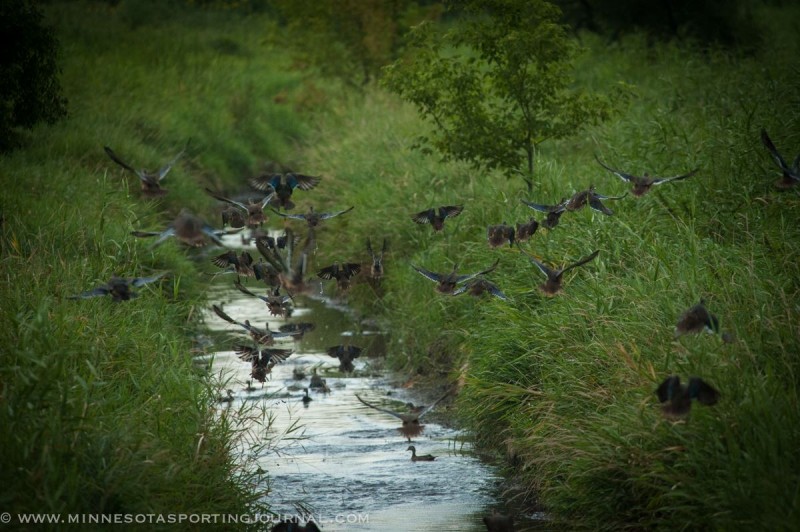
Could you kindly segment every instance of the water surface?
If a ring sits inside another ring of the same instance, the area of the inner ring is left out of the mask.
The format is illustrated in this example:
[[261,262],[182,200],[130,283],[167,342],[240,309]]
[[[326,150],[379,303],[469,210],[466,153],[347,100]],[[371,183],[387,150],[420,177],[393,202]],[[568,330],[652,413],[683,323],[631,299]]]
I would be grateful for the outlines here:
[[[408,412],[405,403],[426,404],[414,389],[398,388],[398,378],[381,370],[386,342],[382,333],[359,324],[346,307],[325,297],[295,297],[295,310],[289,319],[270,317],[263,301],[238,292],[232,285],[234,275],[219,275],[210,289],[209,302],[221,304],[227,314],[239,321],[247,320],[262,328],[266,320],[272,330],[287,322],[312,321],[317,327],[298,341],[278,341],[274,347],[294,349],[295,354],[272,370],[265,385],[256,382],[247,390],[251,364],[241,361],[232,350],[220,350],[213,355],[213,371],[220,374],[233,394],[233,400],[224,407],[234,409],[252,401],[263,407],[269,419],[268,426],[254,422],[248,442],[241,450],[242,460],[249,459],[248,467],[259,467],[267,472],[268,505],[280,515],[312,514],[324,531],[349,530],[394,531],[402,530],[485,531],[481,518],[502,506],[497,487],[502,481],[494,469],[477,458],[462,431],[435,423],[426,415],[424,433],[413,440],[418,454],[434,454],[435,462],[411,462],[408,440],[397,432],[401,420],[361,404],[355,396],[356,392],[367,401],[400,412]],[[367,353],[354,361],[355,372],[348,375],[338,371],[338,360],[325,354],[328,347],[348,342],[365,348]],[[209,329],[234,334],[245,346],[253,343],[240,327],[223,321],[209,310],[205,318]],[[330,392],[310,390],[311,401],[306,406],[301,399],[313,368],[325,379]],[[265,294],[267,289],[252,279],[246,283],[253,292]],[[303,380],[295,379],[294,369],[307,374]]]

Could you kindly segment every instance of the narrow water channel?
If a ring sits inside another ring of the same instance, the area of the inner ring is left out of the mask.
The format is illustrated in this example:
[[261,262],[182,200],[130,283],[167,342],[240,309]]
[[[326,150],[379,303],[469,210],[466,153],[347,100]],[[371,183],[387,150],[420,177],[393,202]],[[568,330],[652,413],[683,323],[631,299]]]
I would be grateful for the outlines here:
[[[232,288],[233,275],[219,275],[209,290],[209,303],[221,304],[227,314],[239,321],[249,320],[261,328],[266,320],[273,332],[287,322],[313,322],[316,328],[296,341],[279,340],[273,347],[294,349],[294,355],[274,368],[263,386],[255,381],[248,391],[250,364],[239,359],[231,349],[214,352],[212,370],[224,379],[233,396],[225,408],[235,409],[252,400],[263,406],[269,419],[268,427],[254,423],[249,445],[241,449],[242,455],[268,473],[268,505],[279,515],[312,515],[324,531],[353,530],[387,531],[414,530],[469,531],[487,530],[481,518],[504,508],[498,492],[501,479],[493,468],[476,458],[463,432],[431,421],[434,411],[423,419],[426,429],[412,441],[420,455],[431,454],[437,458],[430,462],[412,462],[406,438],[397,432],[401,420],[361,404],[355,394],[369,402],[399,412],[409,412],[406,403],[425,404],[412,389],[401,388],[399,378],[382,370],[386,343],[381,332],[364,327],[346,308],[324,297],[296,297],[290,319],[270,317],[262,300],[245,295]],[[365,354],[354,360],[355,370],[351,375],[339,372],[339,360],[326,355],[327,347],[347,343],[365,348]],[[210,331],[230,333],[247,346],[252,343],[239,326],[225,322],[209,310],[205,320]],[[301,400],[313,370],[325,379],[330,392],[311,390],[308,405]],[[266,293],[254,280],[247,283],[256,293]],[[517,530],[527,529],[519,517]],[[304,373],[306,378],[298,379],[296,373]]]

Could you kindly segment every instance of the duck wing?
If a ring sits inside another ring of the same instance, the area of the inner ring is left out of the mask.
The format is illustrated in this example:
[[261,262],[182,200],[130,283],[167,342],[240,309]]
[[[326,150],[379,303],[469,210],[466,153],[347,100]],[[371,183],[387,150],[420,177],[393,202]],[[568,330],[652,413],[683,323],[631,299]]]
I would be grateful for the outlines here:
[[589,205],[592,209],[602,213],[606,215],[613,215],[613,211],[606,207],[600,200],[601,198],[597,195],[589,195]]
[[441,274],[439,274],[411,264],[412,268],[413,268],[419,273],[428,279],[434,282],[439,282],[445,277]]
[[238,207],[244,211],[244,212],[249,213],[248,208],[244,204],[234,200],[219,195],[206,187],[205,190],[209,195],[220,201],[222,201]]
[[306,214],[296,214],[282,213],[274,208],[271,207],[271,210],[280,216],[287,218],[301,220],[306,220]]
[[212,305],[212,310],[222,319],[232,324],[236,324],[246,329],[247,330],[251,330],[252,327],[244,323],[236,321],[228,315],[217,305]]
[[599,255],[599,250],[596,251],[574,263],[567,266],[561,270],[560,269],[559,275],[563,275],[563,274],[571,269],[578,267],[591,261],[595,259]]
[[499,263],[499,259],[496,259],[492,266],[485,270],[479,272],[468,274],[458,275],[456,278],[456,283],[462,283],[466,281],[470,280],[481,275],[487,274],[491,272],[496,269],[496,268]]
[[167,272],[163,272],[154,276],[146,277],[127,278],[129,279],[125,280],[133,287],[140,287],[146,284],[151,283],[157,281],[166,275]]
[[419,224],[426,224],[430,223],[435,215],[435,209],[429,209],[417,213],[411,216],[413,221]]
[[448,390],[447,392],[434,402],[419,413],[418,419],[420,419],[434,408],[443,400],[449,396],[452,392],[452,390]]
[[156,176],[159,181],[163,180],[177,161],[181,158],[184,153],[186,148],[185,148],[180,152],[170,161],[161,168],[158,172]]
[[79,294],[68,296],[68,299],[85,299],[102,296],[108,295],[111,291],[107,285],[103,285],[88,291],[85,291]]
[[135,169],[118,157],[113,150],[109,147],[105,145],[104,149],[107,155],[116,163],[125,169],[130,171],[140,176],[141,179],[141,173]]
[[351,206],[350,208],[336,212],[332,213],[320,213],[318,217],[322,220],[326,220],[346,213],[354,209],[354,206]]
[[521,247],[518,246],[521,252],[526,255],[531,262],[538,267],[538,268],[546,277],[551,278],[557,275],[558,273],[557,271],[550,268],[546,265],[537,259],[533,256],[524,251]]
[[247,180],[249,185],[257,190],[264,192],[274,192],[280,182],[282,175],[280,174],[264,174]]
[[661,178],[654,179],[652,182],[653,185],[657,185],[673,181],[681,180],[692,176],[696,174],[699,170],[699,168],[695,168],[695,169],[685,174],[680,175],[676,176]]
[[313,189],[320,182],[320,178],[318,177],[292,173],[286,173],[286,180],[292,189],[299,188],[305,191]]
[[696,399],[701,403],[710,406],[716,404],[719,398],[719,392],[699,377],[690,377],[688,385],[689,398]]
[[547,213],[553,212],[558,213],[564,212],[566,209],[564,201],[556,205],[549,205],[539,204],[520,199],[520,201],[524,204],[530,208],[540,212]]
[[266,302],[269,302],[269,299],[265,296],[261,296],[254,293],[245,287],[239,282],[235,280],[234,285],[240,292],[253,297],[256,297]]
[[374,405],[369,403],[365,401],[357,394],[355,394],[358,400],[363,404],[369,407],[388,414],[393,416],[404,421],[407,416],[405,416],[391,410]]
[[604,163],[595,155],[595,158],[598,163],[607,170],[621,178],[623,180],[628,182],[635,181],[640,178],[636,176],[614,169],[608,166]]
[[463,211],[464,205],[455,205],[453,206],[443,206],[439,208],[439,214],[442,218],[453,217],[457,216]]
[[171,227],[161,232],[132,231],[131,234],[137,237],[149,237],[158,236],[159,238],[154,242],[150,246],[151,249],[157,246],[163,242],[168,238],[175,236],[176,233],[174,228]]

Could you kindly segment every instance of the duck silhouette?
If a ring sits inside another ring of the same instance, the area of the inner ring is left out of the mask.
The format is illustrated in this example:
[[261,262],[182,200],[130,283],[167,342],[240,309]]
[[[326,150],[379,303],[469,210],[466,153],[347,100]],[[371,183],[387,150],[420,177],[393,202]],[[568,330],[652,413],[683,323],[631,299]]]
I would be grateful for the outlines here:
[[268,349],[238,345],[233,348],[239,358],[246,362],[251,362],[251,377],[262,384],[266,381],[266,377],[275,365],[286,360],[293,352],[292,350],[278,349],[270,348]]
[[234,394],[233,390],[229,389],[226,390],[226,395],[224,396],[219,396],[217,397],[217,401],[218,403],[229,404],[233,402],[234,400]]
[[610,196],[602,195],[596,192],[594,185],[590,185],[588,189],[575,193],[571,198],[567,200],[564,206],[567,211],[579,211],[587,205],[594,210],[609,216],[614,213],[604,205],[601,200],[617,200],[622,199],[627,196],[627,192],[621,196]]
[[109,147],[105,145],[104,149],[107,155],[116,163],[123,168],[137,175],[140,180],[142,192],[144,196],[153,198],[165,195],[168,190],[161,188],[160,182],[165,178],[168,173],[185,151],[185,148],[169,162],[156,172],[150,172],[146,170],[136,169],[125,162]]
[[591,261],[599,255],[599,250],[598,250],[576,262],[559,269],[552,269],[534,257],[520,249],[523,253],[528,256],[529,260],[539,268],[539,269],[547,278],[545,282],[539,286],[540,290],[546,294],[551,296],[562,290],[562,278],[563,274],[572,269],[578,267]]
[[336,262],[333,264],[323,268],[317,272],[317,276],[324,280],[336,280],[338,289],[341,291],[346,291],[350,285],[350,279],[356,275],[361,271],[361,264],[357,263],[340,263]]
[[302,398],[302,402],[307,406],[313,399],[309,396],[309,392],[308,388],[303,388],[304,394]]
[[411,445],[407,447],[407,451],[411,451],[412,453],[411,457],[411,461],[415,462],[420,461],[434,461],[435,457],[431,454],[423,455],[417,455],[415,446]]
[[232,228],[244,228],[247,221],[244,213],[240,209],[235,206],[228,206],[221,211],[221,215],[223,226],[228,226]]
[[283,213],[273,208],[273,212],[286,219],[302,220],[306,221],[308,227],[313,228],[317,227],[321,221],[328,220],[349,212],[355,208],[352,205],[350,208],[335,212],[329,213],[325,212],[321,213],[315,212],[313,206],[309,206],[309,210],[305,213],[301,214],[293,214]]
[[465,292],[473,296],[478,297],[488,294],[499,298],[503,300],[508,300],[508,298],[499,288],[496,284],[486,279],[479,277],[468,281],[454,291],[453,295],[459,295]]
[[376,254],[373,250],[370,239],[367,237],[366,245],[367,251],[370,255],[372,262],[369,275],[370,278],[375,281],[379,281],[383,278],[384,274],[383,260],[388,246],[386,237],[383,240],[383,244],[380,253]]
[[268,286],[272,287],[281,286],[280,273],[273,265],[266,262],[261,258],[258,263],[253,264],[252,268],[255,279],[263,282]]
[[[248,200],[247,204],[224,197],[207,188],[204,190],[211,196],[218,200],[229,204],[239,211],[244,218],[245,225],[250,228],[256,228],[262,226],[267,220],[264,214],[263,210],[272,199],[274,195],[270,194],[265,197],[260,201],[256,201]],[[229,222],[231,218],[230,211],[226,209],[223,213],[223,224],[227,221],[224,213],[227,212]],[[235,217],[234,222],[238,225],[239,219]],[[234,227],[237,225],[230,224]]]
[[212,305],[213,311],[222,319],[230,323],[235,324],[243,328],[250,333],[252,339],[258,344],[267,346],[273,344],[276,339],[291,338],[298,336],[297,332],[277,332],[271,331],[268,327],[264,329],[251,325],[248,319],[243,322],[236,321],[228,315],[217,305]]
[[492,272],[498,265],[500,259],[497,259],[492,266],[485,270],[478,272],[459,275],[456,272],[459,264],[454,265],[452,272],[446,274],[442,273],[435,273],[423,268],[411,265],[415,270],[426,278],[437,283],[436,290],[444,294],[448,294],[452,295],[458,285],[479,276]]
[[595,156],[596,161],[607,170],[633,185],[631,192],[635,197],[639,197],[649,192],[653,186],[684,179],[694,175],[699,171],[699,167],[685,174],[670,177],[660,178],[655,178],[646,173],[641,176],[632,175],[612,168],[608,166]]
[[265,260],[277,270],[280,283],[287,292],[293,295],[308,291],[310,287],[306,284],[305,277],[308,265],[308,258],[312,244],[311,239],[306,239],[298,257],[294,258],[296,251],[296,238],[291,230],[287,228],[286,233],[285,247],[282,251],[278,246],[270,247],[267,239],[261,238],[256,239],[256,248]]
[[84,299],[102,296],[110,295],[114,302],[126,301],[138,297],[138,293],[134,292],[131,288],[137,288],[157,281],[167,274],[165,272],[154,276],[146,277],[135,277],[129,278],[113,276],[108,282],[91,290],[82,292],[76,295],[68,296],[68,299]]
[[430,224],[435,232],[443,230],[445,220],[459,215],[463,210],[463,205],[454,205],[452,206],[443,206],[425,210],[412,215],[412,220],[419,224]]
[[250,277],[254,276],[253,259],[249,252],[243,251],[238,254],[234,250],[230,250],[222,254],[213,258],[211,262],[216,266],[223,269],[233,268],[233,271],[239,275]]
[[292,194],[296,188],[306,191],[313,189],[320,182],[320,178],[296,173],[289,172],[282,174],[266,174],[250,179],[249,184],[254,188],[263,192],[274,192],[276,196],[271,199],[271,204],[276,204],[285,210],[291,210],[296,206],[291,200]]
[[530,218],[528,222],[520,223],[516,224],[515,238],[517,242],[524,242],[530,239],[537,230],[539,226],[539,224],[534,218]]
[[507,225],[505,221],[501,224],[488,226],[487,231],[487,239],[490,247],[495,248],[502,246],[507,242],[511,248],[512,247],[515,239],[515,231],[514,227]]
[[149,248],[151,249],[159,245],[167,239],[171,237],[177,238],[185,244],[194,247],[199,247],[206,244],[207,239],[224,248],[223,242],[219,238],[225,231],[217,231],[187,209],[183,209],[175,219],[165,230],[159,232],[137,231],[132,231],[131,234],[138,237],[158,237],[154,243]]
[[541,225],[548,229],[554,229],[559,223],[561,215],[566,211],[566,206],[567,198],[562,198],[561,202],[555,205],[538,204],[524,200],[520,200],[523,204],[536,211],[545,213],[546,217],[542,220]]
[[285,249],[288,243],[289,234],[286,230],[282,235],[275,237],[268,235],[259,235],[256,239],[257,242],[260,241],[262,245],[269,249],[274,250],[278,250]]
[[674,331],[674,336],[677,337],[688,334],[696,334],[701,332],[714,333],[721,333],[721,337],[724,342],[730,343],[735,341],[733,334],[728,332],[721,332],[719,320],[717,316],[708,311],[705,305],[705,300],[701,299],[699,303],[689,308],[681,314],[676,324]]
[[241,292],[252,297],[256,297],[265,302],[271,315],[274,316],[289,317],[293,311],[291,306],[292,298],[290,295],[280,295],[280,286],[275,287],[267,296],[262,296],[254,293],[237,281],[233,285]]
[[343,372],[348,373],[354,371],[353,359],[357,358],[361,355],[363,348],[351,345],[338,345],[327,348],[327,354],[332,357],[339,359],[340,363],[339,369]]
[[691,401],[695,400],[704,405],[711,406],[717,403],[719,398],[719,392],[699,377],[690,377],[687,385],[682,384],[679,376],[671,375],[660,384],[656,391],[659,400],[662,404],[662,411],[669,417],[681,417],[687,415],[691,408]]

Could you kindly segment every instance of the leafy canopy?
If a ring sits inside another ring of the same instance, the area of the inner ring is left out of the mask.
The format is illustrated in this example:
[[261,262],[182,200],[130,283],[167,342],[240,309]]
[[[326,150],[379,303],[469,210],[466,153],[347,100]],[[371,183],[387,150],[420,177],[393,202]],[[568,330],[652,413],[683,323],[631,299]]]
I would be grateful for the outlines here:
[[443,32],[427,22],[412,30],[410,46],[403,58],[386,67],[383,82],[387,88],[418,107],[423,116],[435,125],[430,135],[420,137],[421,145],[426,152],[438,151],[444,158],[467,161],[477,168],[500,169],[508,176],[522,174],[531,190],[536,147],[545,140],[570,136],[586,126],[608,118],[612,111],[612,99],[572,88],[573,60],[579,49],[559,22],[560,8],[542,0],[468,0],[447,2],[447,9],[457,16],[449,29]]

